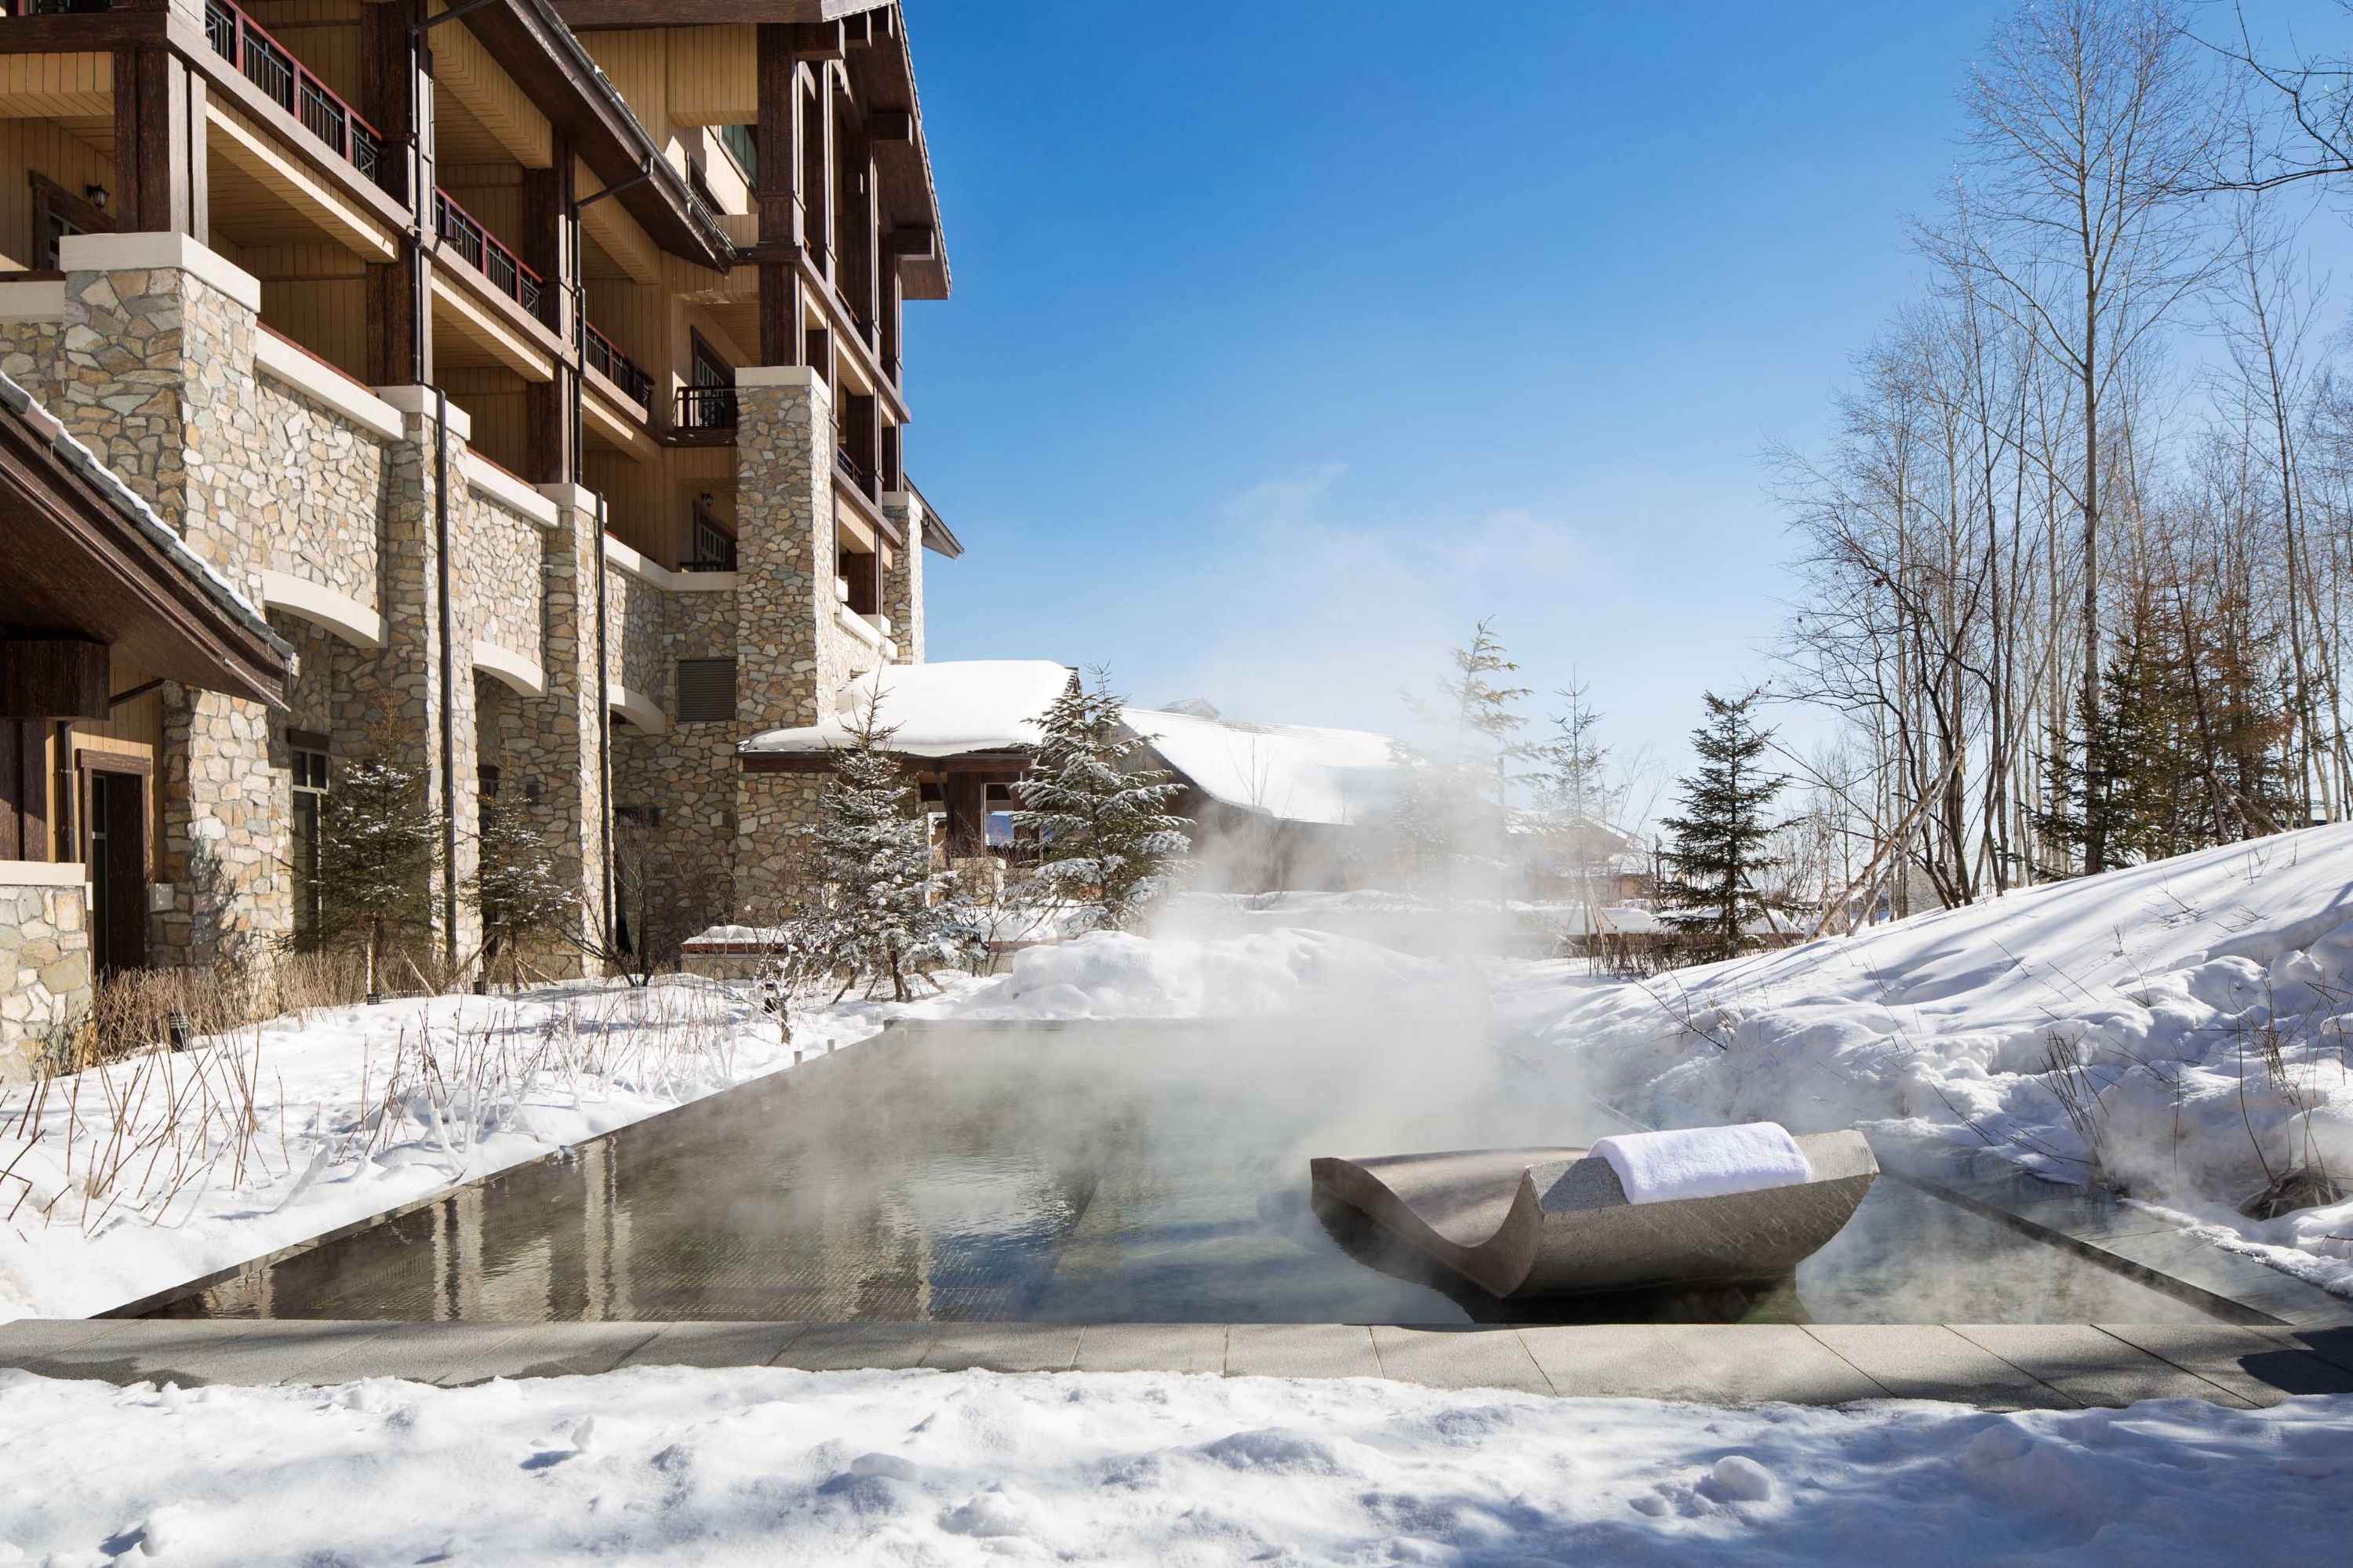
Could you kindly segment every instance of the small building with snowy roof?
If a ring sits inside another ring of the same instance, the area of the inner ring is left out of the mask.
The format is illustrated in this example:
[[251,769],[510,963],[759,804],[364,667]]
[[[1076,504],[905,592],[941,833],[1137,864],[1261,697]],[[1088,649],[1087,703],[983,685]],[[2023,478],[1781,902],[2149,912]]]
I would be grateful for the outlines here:
[[833,754],[854,746],[859,724],[871,706],[892,735],[889,749],[902,758],[928,807],[944,818],[945,843],[952,859],[1010,846],[1014,785],[1022,777],[1041,736],[1038,720],[1078,679],[1072,669],[1050,661],[1005,660],[881,665],[845,683],[831,713],[817,725],[762,731],[737,746],[744,772],[821,774],[832,770]]

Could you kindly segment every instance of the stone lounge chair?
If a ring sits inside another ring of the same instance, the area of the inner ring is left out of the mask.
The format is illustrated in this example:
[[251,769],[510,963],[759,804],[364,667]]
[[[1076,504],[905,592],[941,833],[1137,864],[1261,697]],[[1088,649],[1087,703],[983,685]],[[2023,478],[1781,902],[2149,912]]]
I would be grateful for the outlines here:
[[1670,1286],[1751,1284],[1783,1278],[1842,1229],[1870,1189],[1878,1167],[1866,1139],[1854,1131],[1798,1137],[1815,1177],[1811,1181],[1741,1193],[1631,1204],[1609,1162],[1577,1148],[1526,1148],[1312,1160],[1312,1191],[1319,1206],[1335,1201],[1356,1211],[1381,1232],[1496,1298],[1566,1296]]

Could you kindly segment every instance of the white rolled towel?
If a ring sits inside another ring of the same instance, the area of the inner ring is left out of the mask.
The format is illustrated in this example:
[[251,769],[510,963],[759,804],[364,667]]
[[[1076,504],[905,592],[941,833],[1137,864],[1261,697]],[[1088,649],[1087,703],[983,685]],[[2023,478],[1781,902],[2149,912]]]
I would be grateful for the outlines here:
[[1814,1178],[1810,1164],[1792,1136],[1778,1123],[1765,1122],[1735,1126],[1657,1131],[1602,1138],[1592,1146],[1588,1155],[1607,1160],[1619,1178],[1629,1202],[1637,1204],[1738,1193],[1806,1182]]

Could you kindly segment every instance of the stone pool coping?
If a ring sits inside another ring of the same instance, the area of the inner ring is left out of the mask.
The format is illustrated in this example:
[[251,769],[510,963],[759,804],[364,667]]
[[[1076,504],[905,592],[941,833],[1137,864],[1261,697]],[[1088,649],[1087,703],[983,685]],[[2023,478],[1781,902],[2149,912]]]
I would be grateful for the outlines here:
[[0,1368],[126,1385],[140,1383],[324,1385],[386,1376],[451,1387],[491,1379],[592,1374],[629,1367],[985,1370],[998,1372],[1156,1372],[1310,1378],[1377,1377],[1444,1389],[1498,1389],[1563,1397],[1638,1397],[1728,1405],[1776,1403],[1829,1405],[1892,1398],[1942,1399],[1990,1410],[2122,1406],[2142,1399],[2189,1397],[2236,1409],[2269,1406],[2298,1394],[2353,1393],[2353,1329],[2187,1324],[1818,1325],[1617,1325],[1449,1328],[1334,1324],[535,1323],[241,1319],[27,1319],[0,1325]]

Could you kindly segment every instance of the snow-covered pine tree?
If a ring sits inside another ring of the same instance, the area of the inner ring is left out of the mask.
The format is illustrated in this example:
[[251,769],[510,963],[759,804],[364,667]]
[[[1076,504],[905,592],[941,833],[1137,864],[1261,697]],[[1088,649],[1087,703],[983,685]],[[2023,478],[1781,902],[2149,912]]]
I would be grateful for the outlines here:
[[1014,815],[1017,825],[1038,832],[1039,861],[1033,883],[1048,898],[1086,911],[1098,926],[1122,929],[1172,885],[1177,864],[1189,851],[1188,822],[1166,810],[1182,789],[1166,771],[1142,768],[1134,764],[1146,741],[1125,726],[1124,700],[1111,692],[1107,672],[1097,670],[1092,689],[1075,680],[1038,721],[1043,735],[1029,772],[1015,788],[1022,808]]
[[485,973],[505,958],[511,983],[521,984],[522,941],[533,934],[564,929],[576,909],[577,896],[560,874],[554,846],[531,825],[522,806],[483,800],[475,868],[462,890],[479,911],[483,932]]
[[1758,890],[1776,863],[1766,849],[1773,829],[1764,812],[1788,780],[1761,766],[1772,732],[1758,729],[1749,715],[1758,691],[1730,699],[1705,693],[1708,720],[1692,735],[1702,767],[1680,784],[1683,815],[1665,820],[1673,842],[1663,857],[1669,878],[1661,890],[1670,923],[1721,956],[1739,950],[1747,924],[1771,911],[1772,902]]
[[1428,747],[1393,746],[1400,771],[1396,800],[1388,819],[1410,881],[1425,894],[1446,896],[1465,891],[1500,899],[1511,871],[1506,817],[1511,762],[1530,756],[1530,748],[1512,738],[1528,721],[1516,708],[1531,689],[1500,685],[1494,680],[1519,669],[1493,632],[1492,618],[1478,622],[1469,645],[1450,650],[1451,673],[1440,675],[1435,702],[1408,693],[1405,699],[1433,730]]
[[430,927],[430,880],[440,861],[438,825],[427,803],[422,770],[390,759],[396,754],[386,736],[378,736],[374,753],[347,763],[323,798],[320,829],[319,873],[323,895],[321,922],[306,941],[324,947],[356,938],[364,951],[366,991],[373,996],[380,991],[379,965],[403,935]]
[[888,748],[895,730],[882,723],[879,701],[859,711],[850,746],[833,753],[834,774],[821,794],[808,870],[815,894],[799,920],[796,940],[807,962],[830,972],[849,971],[842,995],[862,977],[871,983],[888,976],[895,1001],[910,1001],[908,977],[918,956],[938,950],[943,919],[934,908],[929,821],[917,810],[898,758]]

